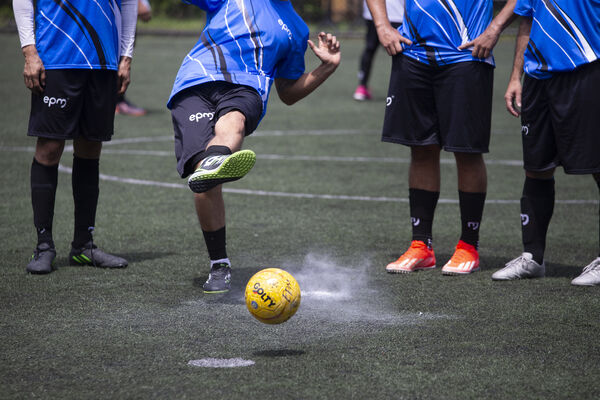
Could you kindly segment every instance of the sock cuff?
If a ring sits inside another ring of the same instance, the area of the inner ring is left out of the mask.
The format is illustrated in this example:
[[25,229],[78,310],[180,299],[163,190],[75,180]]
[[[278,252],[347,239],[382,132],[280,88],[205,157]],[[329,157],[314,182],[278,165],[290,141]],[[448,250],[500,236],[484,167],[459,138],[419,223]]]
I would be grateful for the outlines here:
[[51,172],[58,171],[58,164],[54,165],[50,165],[50,166],[39,163],[34,156],[32,163],[32,167],[34,166],[37,168],[42,168],[46,171]]
[[229,264],[227,265],[231,266],[231,262],[230,262],[229,258],[220,258],[222,259],[215,260],[211,260],[211,267],[215,264],[224,263]]

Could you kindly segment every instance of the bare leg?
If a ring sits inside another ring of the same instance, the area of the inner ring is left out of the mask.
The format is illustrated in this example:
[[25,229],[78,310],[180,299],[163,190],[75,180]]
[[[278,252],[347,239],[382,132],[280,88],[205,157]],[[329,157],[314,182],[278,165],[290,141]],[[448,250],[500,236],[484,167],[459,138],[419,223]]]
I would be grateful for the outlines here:
[[437,145],[430,145],[426,146],[415,146],[411,147],[411,161],[409,169],[409,188],[425,190],[433,192],[439,192],[440,188],[440,163],[439,158],[441,148]]
[[454,153],[457,166],[458,178],[458,188],[460,191],[474,193],[482,193],[487,191],[487,180],[486,167],[482,155],[477,153]]

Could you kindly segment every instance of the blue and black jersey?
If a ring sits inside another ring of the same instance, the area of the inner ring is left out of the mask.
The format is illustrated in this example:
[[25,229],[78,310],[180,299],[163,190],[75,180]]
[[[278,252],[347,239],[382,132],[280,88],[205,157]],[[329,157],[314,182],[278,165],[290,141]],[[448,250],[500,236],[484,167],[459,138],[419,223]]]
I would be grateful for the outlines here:
[[174,95],[186,88],[210,81],[224,81],[249,86],[257,90],[263,101],[263,116],[266,111],[267,99],[274,78],[298,79],[304,72],[305,68],[304,58],[309,34],[308,27],[293,9],[291,2],[278,0],[189,0],[184,2],[196,5],[207,12],[207,22],[196,45],[185,57],[176,78],[168,104],[169,108]]
[[121,16],[120,10],[121,0],[35,0],[35,33],[37,50],[46,69],[102,69],[117,70],[119,60]]
[[524,69],[527,74],[538,79],[545,79],[551,77],[553,72],[570,71],[580,66],[597,60],[600,54],[600,0],[518,0],[514,10],[516,14],[532,18],[532,25],[528,45],[524,54]]
[[414,43],[410,46],[403,45],[404,54],[423,63],[433,66],[438,66],[460,62],[471,61],[481,61],[494,65],[494,61],[491,55],[486,59],[475,58],[471,55],[472,49],[459,50],[458,47],[478,37],[490,24],[493,14],[493,0],[406,0],[405,5],[404,24],[398,29],[401,35],[409,39]]

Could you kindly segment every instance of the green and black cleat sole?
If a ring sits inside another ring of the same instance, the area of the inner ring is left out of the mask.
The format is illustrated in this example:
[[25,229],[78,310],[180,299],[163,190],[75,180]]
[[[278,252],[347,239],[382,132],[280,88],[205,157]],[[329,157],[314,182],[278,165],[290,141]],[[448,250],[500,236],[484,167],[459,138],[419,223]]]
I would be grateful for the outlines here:
[[251,170],[254,165],[256,160],[256,156],[254,152],[250,150],[241,150],[226,158],[218,168],[212,171],[208,172],[204,170],[198,170],[192,174],[188,180],[188,184],[191,190],[196,193],[203,193],[221,184],[237,180],[243,177]]

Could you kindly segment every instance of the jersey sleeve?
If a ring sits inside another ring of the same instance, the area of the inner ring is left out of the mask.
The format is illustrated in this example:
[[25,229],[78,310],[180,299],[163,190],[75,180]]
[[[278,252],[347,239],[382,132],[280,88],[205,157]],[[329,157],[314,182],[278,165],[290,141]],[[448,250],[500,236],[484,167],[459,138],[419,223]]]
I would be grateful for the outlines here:
[[533,7],[532,0],[517,0],[517,2],[515,5],[514,13],[522,16],[529,17],[533,17]]
[[216,10],[220,8],[225,0],[182,0],[183,3],[194,5],[208,12],[211,12]]
[[308,35],[303,37],[302,41],[296,41],[287,56],[278,63],[275,75],[275,78],[281,78],[295,80],[299,78],[305,71],[305,61],[304,57],[307,47]]
[[34,23],[34,6],[32,0],[13,0],[13,10],[21,44],[21,48],[25,46],[35,44]]

